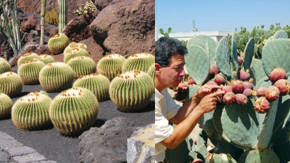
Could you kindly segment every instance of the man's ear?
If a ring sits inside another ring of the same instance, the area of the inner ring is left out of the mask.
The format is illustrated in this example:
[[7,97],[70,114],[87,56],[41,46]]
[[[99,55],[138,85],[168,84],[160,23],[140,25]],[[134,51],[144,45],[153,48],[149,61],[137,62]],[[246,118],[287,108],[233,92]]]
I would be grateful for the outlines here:
[[157,71],[158,73],[161,67],[162,67],[159,63],[155,63],[155,74]]

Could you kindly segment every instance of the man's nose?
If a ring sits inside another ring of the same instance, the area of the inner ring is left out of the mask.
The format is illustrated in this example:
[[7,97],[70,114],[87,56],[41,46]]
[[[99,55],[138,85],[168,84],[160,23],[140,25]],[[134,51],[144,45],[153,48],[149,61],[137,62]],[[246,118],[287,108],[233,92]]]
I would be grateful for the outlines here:
[[183,68],[180,74],[180,76],[185,76],[186,74],[184,69]]

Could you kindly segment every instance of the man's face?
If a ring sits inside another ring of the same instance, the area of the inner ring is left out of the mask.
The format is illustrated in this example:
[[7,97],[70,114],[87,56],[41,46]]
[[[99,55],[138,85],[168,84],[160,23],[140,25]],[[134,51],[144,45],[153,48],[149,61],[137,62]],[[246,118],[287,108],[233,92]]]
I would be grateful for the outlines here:
[[160,67],[159,72],[159,77],[160,82],[168,87],[177,87],[178,85],[182,80],[185,75],[184,68],[184,64],[185,64],[184,60],[184,56],[180,55],[175,55],[171,57],[171,59],[169,65],[165,67]]

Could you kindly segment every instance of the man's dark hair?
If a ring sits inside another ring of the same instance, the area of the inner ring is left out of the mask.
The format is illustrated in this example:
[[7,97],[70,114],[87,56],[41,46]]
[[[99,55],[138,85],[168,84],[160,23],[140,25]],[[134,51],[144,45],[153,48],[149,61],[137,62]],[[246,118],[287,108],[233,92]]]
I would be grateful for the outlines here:
[[155,43],[155,62],[160,64],[162,66],[168,66],[170,62],[171,56],[179,54],[184,56],[187,52],[186,46],[182,45],[181,41],[178,40],[173,38],[167,37],[160,37]]

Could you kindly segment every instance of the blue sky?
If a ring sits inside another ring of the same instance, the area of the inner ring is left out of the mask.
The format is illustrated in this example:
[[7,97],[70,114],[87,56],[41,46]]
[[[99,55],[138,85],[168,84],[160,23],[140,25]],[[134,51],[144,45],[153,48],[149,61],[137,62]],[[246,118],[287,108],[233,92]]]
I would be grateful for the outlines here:
[[240,27],[246,27],[250,29],[258,25],[264,24],[266,29],[268,29],[270,25],[280,21],[281,27],[287,24],[290,25],[290,0],[227,0],[155,0],[155,20],[158,32],[160,28],[167,29],[168,27],[172,27],[172,32],[190,32],[192,29],[192,21],[195,20],[195,24],[199,31],[211,31],[215,30],[228,31],[234,31],[236,27],[239,31]]

